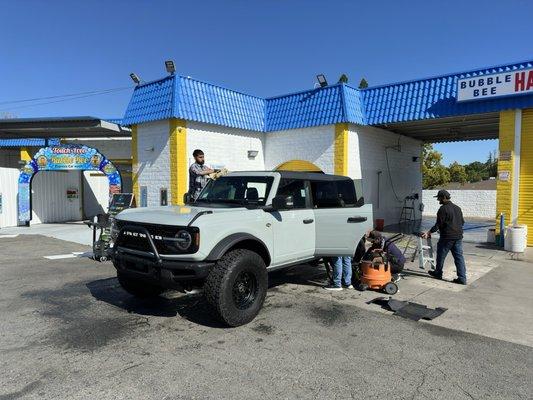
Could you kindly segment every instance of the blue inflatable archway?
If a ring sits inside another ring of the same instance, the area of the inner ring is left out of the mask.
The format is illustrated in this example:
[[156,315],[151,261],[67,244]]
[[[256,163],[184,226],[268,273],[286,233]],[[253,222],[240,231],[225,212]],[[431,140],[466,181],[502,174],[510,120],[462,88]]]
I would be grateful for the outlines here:
[[31,198],[31,182],[35,174],[40,171],[88,170],[91,171],[101,171],[107,176],[109,183],[109,191],[110,195],[121,192],[121,177],[119,172],[113,164],[104,156],[95,149],[84,145],[78,145],[68,144],[41,148],[34,156],[21,170],[18,182],[18,217],[19,225],[23,225],[28,224],[32,217]]

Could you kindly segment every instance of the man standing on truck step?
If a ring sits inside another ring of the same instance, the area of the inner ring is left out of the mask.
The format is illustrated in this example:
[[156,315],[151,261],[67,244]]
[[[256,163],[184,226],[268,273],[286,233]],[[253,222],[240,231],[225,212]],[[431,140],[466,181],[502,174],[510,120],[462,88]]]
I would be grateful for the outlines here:
[[189,194],[195,201],[198,196],[207,183],[208,179],[208,175],[216,171],[205,165],[205,159],[203,151],[199,149],[195,149],[193,155],[195,162],[189,167]]
[[440,237],[437,246],[437,250],[436,267],[434,271],[431,270],[427,272],[436,279],[442,279],[444,260],[450,250],[454,259],[458,277],[452,281],[455,283],[465,285],[467,284],[466,272],[466,267],[463,255],[462,243],[464,219],[461,208],[451,202],[450,197],[450,193],[445,190],[439,190],[436,197],[441,205],[438,211],[436,224],[427,232],[422,234],[422,238],[429,238],[433,232],[439,231]]

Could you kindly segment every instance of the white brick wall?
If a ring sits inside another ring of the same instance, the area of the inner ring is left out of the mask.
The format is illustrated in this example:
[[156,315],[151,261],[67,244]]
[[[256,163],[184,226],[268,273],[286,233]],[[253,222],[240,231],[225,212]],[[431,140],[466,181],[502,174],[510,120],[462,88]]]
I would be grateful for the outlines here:
[[[385,130],[373,127],[350,124],[349,144],[350,148],[349,173],[355,179],[362,176],[365,202],[373,204],[374,218],[384,218],[386,225],[398,223],[403,203],[403,198],[414,193],[421,195],[422,190],[420,158],[416,163],[412,161],[412,156],[421,157],[422,142],[392,133]],[[386,147],[397,146],[399,142],[401,151]],[[391,178],[393,183],[398,201],[391,187]],[[390,170],[390,179],[386,155],[388,154]],[[378,201],[378,174],[379,170],[379,197]],[[416,217],[420,219],[420,212],[416,212]]]
[[334,125],[321,126],[265,133],[265,169],[270,170],[275,168],[285,161],[300,159],[310,161],[325,172],[330,173],[334,173]]
[[[468,217],[492,219],[496,218],[496,190],[448,190],[451,196],[451,200],[461,208],[464,216]],[[438,190],[423,190],[423,196],[424,210],[423,214],[429,216],[435,216],[440,206],[437,200],[432,196],[436,196]]]
[[[197,147],[205,152],[207,165],[224,166],[230,170],[272,170],[282,163],[291,160],[300,159],[310,161],[327,173],[334,173],[334,125],[330,125],[265,133],[255,132],[189,121],[187,125],[187,141],[188,163],[193,163],[192,152]],[[348,174],[354,179],[363,179],[365,202],[373,204],[375,218],[384,218],[386,224],[398,223],[404,196],[422,192],[421,183],[420,161],[413,162],[412,157],[421,157],[421,142],[401,136],[399,141],[401,152],[386,147],[397,146],[399,136],[385,130],[366,126],[350,125],[348,141],[350,156],[348,163]],[[161,121],[138,126],[140,173],[139,186],[148,185],[148,205],[158,205],[160,188],[170,186],[168,137],[168,122]],[[396,193],[400,200],[396,199],[391,187],[385,154],[387,150],[389,158],[390,171]],[[249,159],[247,153],[250,149],[259,151],[258,156],[254,159]],[[380,193],[378,202],[378,171],[380,171]],[[154,152],[145,149],[154,146]]]
[[168,121],[158,121],[138,125],[138,169],[139,173],[138,182],[139,186],[147,186],[147,206],[158,206],[160,201],[160,188],[168,188],[168,198],[171,199],[170,186],[170,169],[169,164],[170,160],[169,145],[169,125]]
[[[194,160],[192,153],[195,149],[201,149],[205,154],[206,164],[215,167],[224,167],[231,171],[264,170],[264,155],[263,142],[264,134],[260,132],[256,132],[196,122],[187,121],[187,141],[188,165],[192,164]],[[258,155],[254,158],[248,158],[248,150],[258,150]]]

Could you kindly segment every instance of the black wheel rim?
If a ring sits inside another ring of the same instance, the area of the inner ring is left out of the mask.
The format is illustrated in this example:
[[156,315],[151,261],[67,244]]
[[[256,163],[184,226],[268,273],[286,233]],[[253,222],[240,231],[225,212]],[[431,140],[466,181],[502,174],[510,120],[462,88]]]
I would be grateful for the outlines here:
[[257,296],[257,281],[255,276],[249,272],[244,271],[239,273],[234,283],[232,291],[233,299],[235,306],[239,309],[247,309],[252,304],[253,304]]

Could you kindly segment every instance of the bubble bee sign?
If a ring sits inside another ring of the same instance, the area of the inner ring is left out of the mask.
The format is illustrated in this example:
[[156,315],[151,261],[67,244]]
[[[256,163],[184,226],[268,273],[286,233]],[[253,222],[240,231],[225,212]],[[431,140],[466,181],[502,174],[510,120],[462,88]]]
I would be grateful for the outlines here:
[[37,172],[42,171],[77,170],[102,171],[107,177],[109,182],[109,189],[110,195],[121,192],[121,177],[119,172],[112,163],[95,149],[84,145],[61,145],[41,148],[34,156],[21,170],[18,182],[18,215],[19,223],[24,224],[31,220],[31,182],[33,177]]

